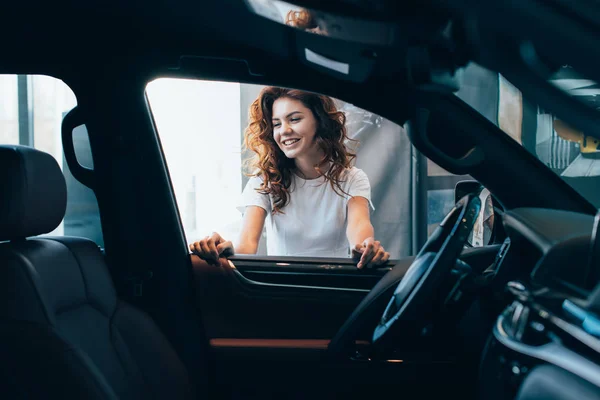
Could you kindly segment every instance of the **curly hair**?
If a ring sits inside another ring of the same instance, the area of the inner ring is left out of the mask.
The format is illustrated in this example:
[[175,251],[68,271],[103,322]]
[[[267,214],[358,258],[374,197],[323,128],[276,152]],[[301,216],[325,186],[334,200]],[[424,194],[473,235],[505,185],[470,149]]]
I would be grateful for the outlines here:
[[322,35],[328,35],[327,30],[322,21],[319,21],[312,12],[306,9],[301,9],[297,10],[290,10],[286,15],[284,23],[289,26],[295,27],[295,28]]
[[297,10],[291,10],[286,14],[285,24],[300,29],[307,30],[314,29],[318,28],[316,21],[312,14],[308,10],[304,9]]
[[[346,145],[346,141],[355,141],[348,137],[346,127],[346,118],[344,113],[338,110],[333,99],[326,96],[298,90],[275,87],[264,87],[257,98],[251,105],[249,112],[249,122],[244,135],[244,147],[253,152],[254,156],[245,162],[252,172],[247,176],[257,176],[262,178],[262,184],[257,190],[262,194],[273,194],[273,213],[279,213],[289,202],[290,190],[295,164],[293,159],[287,158],[274,139],[272,120],[272,108],[275,101],[280,98],[288,98],[298,100],[311,111],[317,122],[316,143],[324,153],[322,160],[313,168],[320,173],[338,195],[346,194],[342,188],[342,173],[351,166],[356,156]],[[326,170],[321,169],[328,166]]]

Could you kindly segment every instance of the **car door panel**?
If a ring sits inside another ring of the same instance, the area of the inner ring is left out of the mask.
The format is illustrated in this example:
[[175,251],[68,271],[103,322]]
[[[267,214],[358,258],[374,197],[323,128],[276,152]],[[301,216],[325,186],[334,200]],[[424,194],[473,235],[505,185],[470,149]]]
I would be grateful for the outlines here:
[[[300,339],[304,340],[331,339],[374,284],[390,269],[357,270],[350,260],[346,263],[329,259],[301,259],[264,257],[234,257],[230,260],[222,259],[219,266],[209,264],[193,254],[191,258],[198,304],[201,308],[208,339]],[[475,270],[482,270],[493,263],[500,246],[465,249],[461,257],[464,261],[473,265]],[[395,267],[407,271],[415,257],[408,257],[393,262]],[[368,340],[371,332],[367,329],[357,339]]]
[[[285,271],[272,269],[269,263],[264,266],[259,265],[260,262],[246,263],[235,260],[221,260],[221,266],[208,264],[195,255],[191,256],[195,280],[198,304],[202,306],[202,313],[209,338],[318,339],[330,339],[352,311],[369,291],[370,285],[374,285],[387,270],[373,271],[345,270],[343,266],[334,271],[316,267],[305,268],[305,273],[298,270],[298,266]],[[403,263],[410,266],[410,258]]]
[[[340,395],[339,390],[350,382],[363,382],[364,393],[352,389],[346,395],[359,397],[382,396],[393,387],[400,385],[410,391],[418,390],[426,396],[424,388],[431,389],[419,377],[435,377],[437,390],[450,391],[459,381],[459,369],[451,362],[424,349],[428,356],[421,357],[419,351],[409,357],[411,361],[394,360],[374,364],[370,362],[348,360],[344,363],[328,362],[327,349],[331,339],[378,279],[389,271],[384,269],[362,271],[349,264],[300,260],[293,262],[273,259],[243,258],[221,259],[220,265],[211,265],[192,254],[191,259],[196,290],[196,300],[202,316],[214,361],[214,378],[217,385],[231,388],[241,399],[252,393],[261,393],[268,397],[277,397],[280,391],[294,391],[308,398],[329,398]],[[493,263],[500,246],[464,250],[461,258],[480,272]],[[357,348],[368,348],[373,327],[365,326],[356,336]],[[395,261],[394,274],[400,279],[413,262],[414,256]],[[387,301],[377,305],[383,311]]]

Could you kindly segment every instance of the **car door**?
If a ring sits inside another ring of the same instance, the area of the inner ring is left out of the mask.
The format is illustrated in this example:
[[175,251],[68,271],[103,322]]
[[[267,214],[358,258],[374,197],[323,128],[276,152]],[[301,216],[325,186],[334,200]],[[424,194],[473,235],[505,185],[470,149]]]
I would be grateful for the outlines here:
[[[327,367],[327,383],[331,385],[359,376],[363,382],[372,383],[386,374],[411,383],[415,377],[413,368],[389,363],[384,372],[360,361],[352,365],[350,372],[342,367],[322,363],[330,340],[374,285],[393,268],[399,281],[408,268],[431,228],[440,222],[454,204],[454,184],[465,177],[451,175],[416,153],[402,127],[368,111],[336,99],[337,106],[346,114],[346,126],[357,152],[356,166],[366,172],[371,184],[372,208],[370,216],[377,237],[391,254],[391,262],[378,268],[358,269],[353,258],[317,258],[266,254],[267,237],[264,231],[256,254],[221,258],[220,266],[209,263],[191,254],[196,300],[216,362],[215,380],[229,384],[233,370],[237,386],[258,387],[276,383],[284,385],[307,381],[316,387],[315,374]],[[243,132],[248,122],[248,108],[263,87],[257,85],[170,78],[162,78],[149,83],[146,91],[170,173],[188,243],[199,240],[215,231],[230,240],[239,235],[242,213],[238,204],[242,190],[249,178],[242,168],[248,151],[241,146]],[[367,346],[372,336],[372,330],[387,303],[387,298],[375,305],[372,319],[356,337],[357,346]],[[498,249],[492,247],[469,252],[465,256],[469,263],[490,265]],[[422,166],[415,169],[412,164],[417,157]],[[418,368],[432,368],[431,364],[425,363]],[[418,194],[421,201],[417,203],[411,200]],[[416,180],[415,173],[425,174]]]

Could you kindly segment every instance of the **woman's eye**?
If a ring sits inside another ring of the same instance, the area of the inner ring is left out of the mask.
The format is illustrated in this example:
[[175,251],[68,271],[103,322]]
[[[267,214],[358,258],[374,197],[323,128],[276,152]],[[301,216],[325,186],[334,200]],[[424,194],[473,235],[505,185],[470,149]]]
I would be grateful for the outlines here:
[[301,118],[293,118],[292,117],[291,122],[297,122],[301,120]]
[[273,126],[275,128],[279,127],[281,124],[279,123],[274,123]]

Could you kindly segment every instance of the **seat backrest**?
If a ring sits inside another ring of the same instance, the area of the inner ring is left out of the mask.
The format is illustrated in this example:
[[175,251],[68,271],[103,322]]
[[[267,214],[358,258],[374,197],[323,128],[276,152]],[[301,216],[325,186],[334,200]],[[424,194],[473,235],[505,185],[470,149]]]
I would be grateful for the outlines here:
[[[102,254],[96,244],[86,239],[69,237],[31,237],[53,231],[61,222],[66,208],[66,187],[63,175],[55,160],[48,154],[22,146],[0,146],[0,242],[0,301],[0,371],[14,375],[13,386],[28,385],[29,396],[39,393],[46,397],[55,397],[46,390],[61,392],[67,390],[55,382],[71,382],[73,391],[83,390],[87,398],[191,398],[192,390],[187,371],[162,333],[147,315],[118,299]],[[38,364],[42,356],[47,368],[32,368],[28,363]]]

